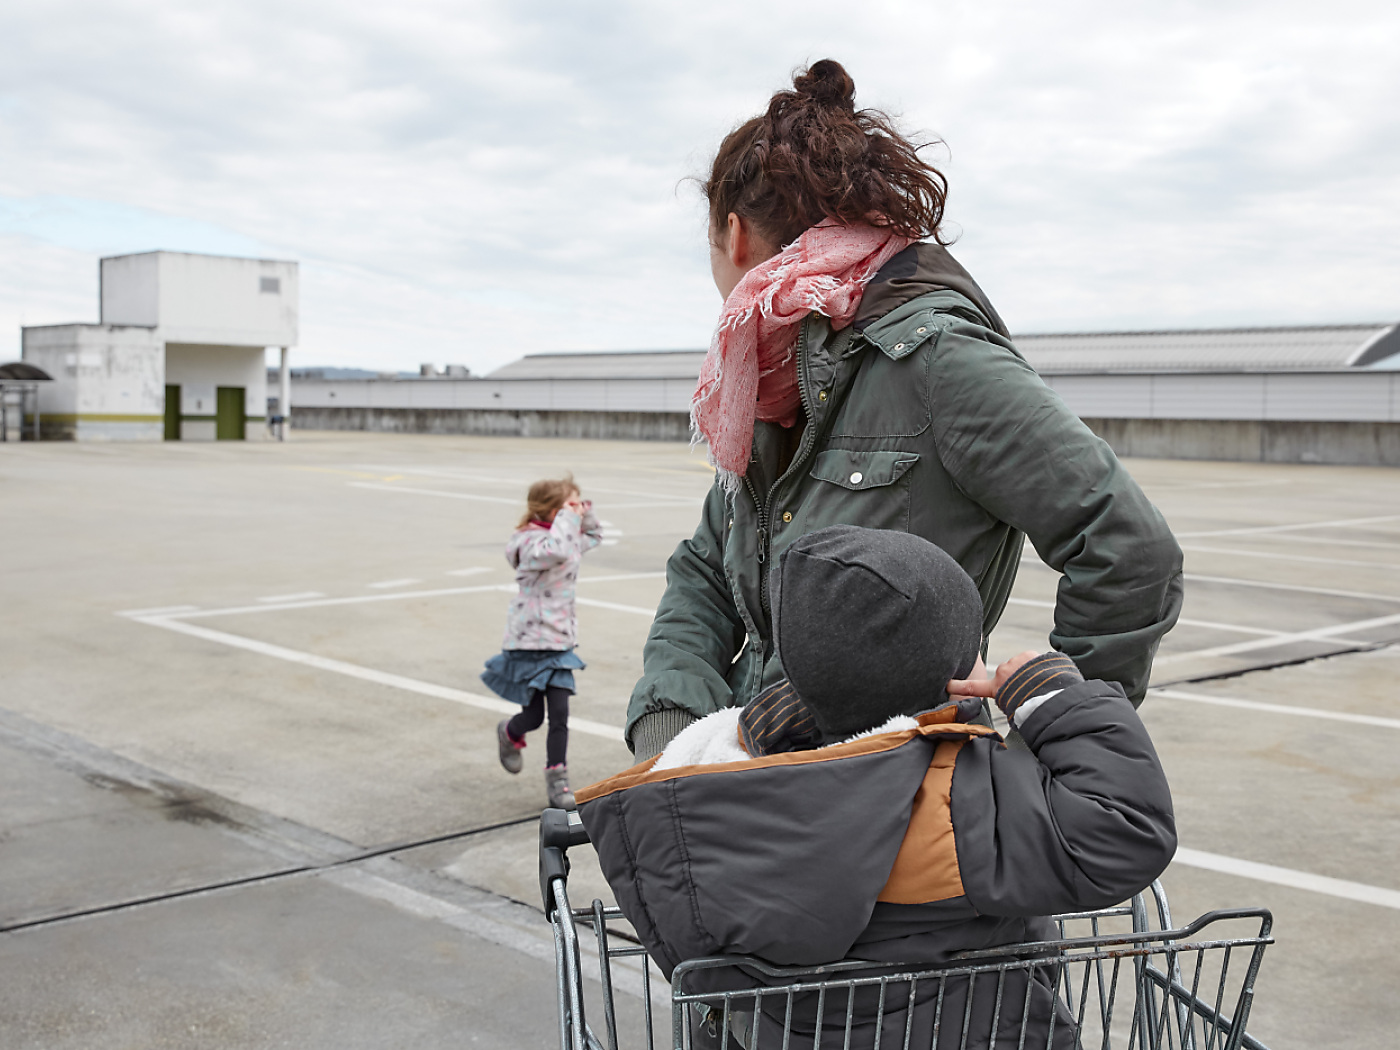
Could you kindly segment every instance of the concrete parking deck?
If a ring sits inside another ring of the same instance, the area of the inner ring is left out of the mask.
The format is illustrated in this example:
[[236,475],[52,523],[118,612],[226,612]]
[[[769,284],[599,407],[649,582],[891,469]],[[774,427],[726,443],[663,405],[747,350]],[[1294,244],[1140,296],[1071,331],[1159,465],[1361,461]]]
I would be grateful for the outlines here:
[[[542,741],[531,741],[524,775],[509,778],[496,763],[492,728],[504,707],[476,679],[483,660],[498,649],[511,576],[500,554],[530,480],[572,470],[608,525],[608,544],[587,556],[579,589],[582,656],[569,765],[578,785],[630,764],[619,732],[669,551],[691,528],[712,476],[700,456],[677,444],[300,433],[288,444],[14,445],[0,447],[0,533],[7,539],[0,605],[5,657],[0,673],[0,1041],[4,1047],[549,1047],[556,1040],[550,940],[536,901],[533,819],[542,801]],[[1188,596],[1181,624],[1164,642],[1144,713],[1172,777],[1183,849],[1164,879],[1178,921],[1217,907],[1262,904],[1275,910],[1277,942],[1265,958],[1251,1030],[1273,1047],[1392,1047],[1400,1016],[1392,990],[1400,910],[1400,473],[1379,469],[1138,460],[1129,466],[1171,522],[1187,552]],[[1028,552],[1012,604],[992,641],[993,659],[1045,643],[1057,578]],[[581,850],[576,898],[607,892]]]

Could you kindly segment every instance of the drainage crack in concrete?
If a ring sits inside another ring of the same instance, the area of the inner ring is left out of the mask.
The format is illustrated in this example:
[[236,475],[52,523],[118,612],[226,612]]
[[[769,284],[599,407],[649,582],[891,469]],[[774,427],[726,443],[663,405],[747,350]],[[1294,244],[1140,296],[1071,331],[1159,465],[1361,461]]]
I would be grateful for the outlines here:
[[1366,653],[1394,647],[1396,643],[1391,640],[1369,643],[1362,643],[1325,653],[1295,657],[1208,674],[1177,678],[1151,684],[1150,689],[1168,688],[1179,685],[1228,680],[1266,671]]
[[[144,794],[171,811],[198,810],[218,831],[292,863],[280,868],[38,917],[0,926],[0,933],[15,933],[82,919],[127,911],[231,889],[265,884],[300,876],[326,874],[387,859],[393,855],[538,821],[535,813],[468,829],[362,847],[311,827],[270,814],[171,777],[60,730],[38,723],[9,710],[0,709],[0,743],[37,754],[98,786]],[[463,887],[485,897],[516,905],[508,898],[484,889]],[[379,881],[405,882],[406,871],[391,879],[383,869],[374,878]]]
[[202,884],[185,888],[42,917],[0,927],[0,934],[16,932],[94,916],[115,913],[238,887],[263,884],[300,875],[323,873],[359,864],[390,855],[471,837],[493,831],[537,821],[539,817],[534,814],[472,829],[374,847],[347,857],[290,867],[233,879]]

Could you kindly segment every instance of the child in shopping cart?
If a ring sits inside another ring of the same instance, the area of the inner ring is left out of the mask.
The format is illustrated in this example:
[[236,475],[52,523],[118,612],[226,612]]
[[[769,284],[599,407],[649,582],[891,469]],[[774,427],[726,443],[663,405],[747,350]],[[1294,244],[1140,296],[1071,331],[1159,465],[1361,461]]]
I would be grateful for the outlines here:
[[573,809],[574,801],[567,778],[569,696],[575,692],[573,672],[586,666],[574,651],[577,635],[575,586],[583,554],[601,543],[601,526],[571,476],[535,482],[528,491],[526,513],[506,546],[506,560],[515,569],[518,591],[509,604],[502,652],[488,660],[480,679],[500,696],[523,706],[520,713],[496,725],[500,764],[511,774],[520,773],[527,733],[540,727],[548,714],[544,776],[549,806]]
[[[684,959],[722,954],[751,955],[775,965],[806,966],[853,958],[877,962],[940,964],[959,952],[1057,937],[1048,915],[1114,905],[1149,885],[1171,860],[1176,843],[1170,791],[1147,731],[1118,684],[1084,680],[1071,660],[1058,653],[1026,653],[1002,665],[986,688],[967,681],[981,647],[982,606],[974,583],[948,554],[924,539],[903,533],[836,525],[804,536],[782,553],[769,578],[774,637],[787,676],[742,709],[722,710],[686,728],[657,759],[579,792],[581,816],[620,906],[667,977]],[[1048,975],[1022,969],[997,995],[962,985],[914,1003],[913,1046],[930,1047],[935,1011],[946,1019],[938,1046],[958,1044],[965,1004],[985,1035],[964,1045],[1017,1045],[1026,1026],[1025,1046],[1074,1046],[1074,1023],[1056,1003]],[[815,1018],[785,1018],[780,994],[757,1012],[759,1045],[812,1033]],[[1029,749],[1009,749],[983,720],[981,699],[948,695],[949,681],[964,692],[988,692]],[[853,1046],[876,1042],[875,1006],[856,997]],[[886,1005],[879,1044],[903,1046],[908,1013]],[[844,1028],[847,1003],[826,1000],[826,1025]],[[750,987],[766,983],[761,970],[741,970]]]

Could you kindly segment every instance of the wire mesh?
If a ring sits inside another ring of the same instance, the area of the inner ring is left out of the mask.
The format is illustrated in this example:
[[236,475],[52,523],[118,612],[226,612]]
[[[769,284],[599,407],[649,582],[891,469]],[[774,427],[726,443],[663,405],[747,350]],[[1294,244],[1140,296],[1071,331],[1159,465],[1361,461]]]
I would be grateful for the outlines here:
[[[678,1050],[981,1050],[1241,1050],[1268,1050],[1245,1032],[1263,951],[1272,942],[1270,913],[1260,908],[1213,912],[1174,930],[1164,893],[1156,883],[1149,892],[1120,907],[1056,917],[1058,940],[963,954],[936,968],[848,961],[819,967],[779,968],[746,956],[690,960],[675,968],[668,996],[672,1021],[669,1045]],[[627,1050],[657,1047],[652,995],[665,992],[664,981],[652,982],[652,966],[618,910],[595,900],[590,908],[570,910],[561,879],[553,921],[558,965],[561,1044],[565,1050]],[[581,927],[589,927],[598,954],[579,952]],[[590,1009],[603,1040],[584,1016]]]

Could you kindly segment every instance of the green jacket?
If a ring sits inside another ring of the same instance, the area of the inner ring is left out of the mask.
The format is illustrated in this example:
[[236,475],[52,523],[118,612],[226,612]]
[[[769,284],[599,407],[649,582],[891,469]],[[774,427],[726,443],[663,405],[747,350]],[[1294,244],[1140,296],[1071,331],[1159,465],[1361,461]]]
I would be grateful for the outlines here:
[[641,716],[668,706],[698,717],[748,700],[784,676],[771,642],[766,570],[776,556],[802,534],[837,523],[914,532],[947,550],[977,583],[984,605],[984,638],[996,626],[1010,594],[1027,536],[1043,561],[1061,574],[1050,643],[1075,661],[1085,678],[1119,682],[1135,705],[1141,702],[1158,642],[1177,620],[1182,596],[1182,555],[1163,518],[1107,446],[1073,414],[1016,351],[994,311],[958,264],[937,245],[919,244],[892,260],[868,289],[861,309],[879,312],[835,333],[823,316],[810,314],[801,327],[797,350],[800,391],[807,421],[799,447],[786,471],[777,474],[787,434],[774,424],[757,423],[752,461],[740,490],[728,495],[717,481],[707,497],[695,535],[680,544],[667,565],[668,584],[644,649],[644,672],[631,697],[626,736]]

